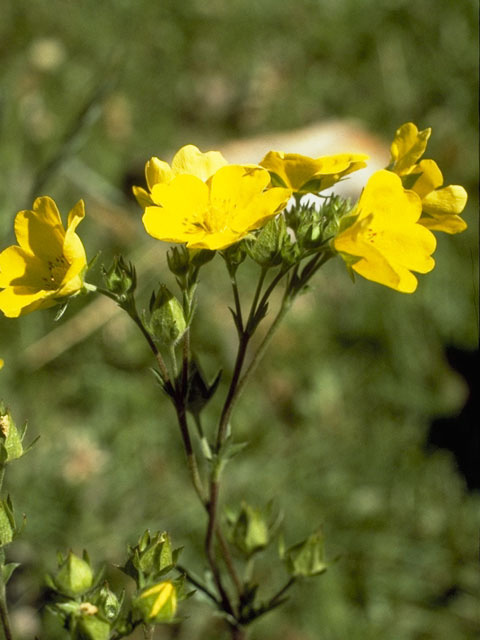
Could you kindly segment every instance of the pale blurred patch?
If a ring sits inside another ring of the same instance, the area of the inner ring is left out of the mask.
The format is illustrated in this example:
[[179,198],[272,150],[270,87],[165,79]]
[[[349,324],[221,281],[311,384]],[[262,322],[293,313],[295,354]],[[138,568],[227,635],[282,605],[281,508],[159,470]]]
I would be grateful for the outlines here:
[[33,41],[29,49],[28,54],[31,63],[33,67],[40,71],[46,72],[50,72],[55,70],[64,62],[66,55],[65,49],[61,41],[55,38],[40,38]]
[[71,483],[75,484],[90,480],[101,471],[107,461],[108,455],[87,433],[70,435],[66,446],[66,452],[64,461],[62,467],[62,474],[65,479]]

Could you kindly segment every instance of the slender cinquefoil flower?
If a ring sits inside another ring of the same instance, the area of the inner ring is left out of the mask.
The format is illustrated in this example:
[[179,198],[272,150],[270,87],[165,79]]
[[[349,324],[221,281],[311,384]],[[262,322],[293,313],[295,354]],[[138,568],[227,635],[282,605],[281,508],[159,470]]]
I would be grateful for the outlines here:
[[331,156],[320,157],[316,159],[294,153],[286,153],[274,151],[270,151],[259,164],[264,167],[272,174],[272,183],[289,188],[295,193],[317,193],[331,186],[347,175],[366,166],[367,155],[363,154],[344,153]]
[[79,201],[69,213],[67,227],[65,231],[56,203],[49,197],[40,197],[35,200],[32,210],[19,211],[15,219],[15,232],[18,244],[7,248],[0,255],[0,287],[4,288],[0,293],[0,309],[7,317],[17,317],[38,309],[50,307],[79,292],[84,286],[83,275],[87,264],[85,251],[82,242],[75,232],[76,228],[85,215],[83,201]]
[[400,177],[384,169],[375,173],[369,180],[353,213],[342,220],[340,232],[333,241],[334,246],[354,271],[366,278],[405,293],[414,292],[418,283],[411,271],[426,273],[433,269],[435,263],[431,256],[436,246],[436,240],[432,233],[419,223],[422,210],[420,197],[412,191],[403,189]]
[[443,184],[443,176],[437,164],[431,159],[419,160],[425,151],[431,132],[430,128],[421,131],[412,123],[406,123],[398,129],[391,147],[391,162],[388,169],[400,176],[405,187],[414,191],[421,198],[423,211],[419,223],[432,230],[446,232],[452,234],[459,233],[466,229],[467,225],[459,215],[463,210],[467,201],[467,194],[464,188],[458,185],[451,185],[441,188]]
[[264,168],[253,166],[228,165],[218,169],[205,183],[199,176],[186,174],[178,175],[168,182],[158,183],[153,186],[151,195],[154,205],[146,207],[143,222],[148,233],[152,236],[164,241],[179,243],[186,243],[187,247],[213,250],[225,248],[239,241],[251,231],[260,227],[285,206],[291,194],[290,189],[278,188],[268,188],[270,181],[270,175]]
[[179,150],[174,157],[171,165],[163,161],[156,157],[152,157],[145,165],[145,173],[148,191],[140,187],[134,186],[132,191],[140,205],[144,207],[154,204],[151,195],[153,188],[156,184],[167,183],[178,175],[185,174],[193,175],[204,181],[211,177],[218,169],[226,165],[227,162],[220,152],[214,151],[203,153],[194,145],[186,145]]

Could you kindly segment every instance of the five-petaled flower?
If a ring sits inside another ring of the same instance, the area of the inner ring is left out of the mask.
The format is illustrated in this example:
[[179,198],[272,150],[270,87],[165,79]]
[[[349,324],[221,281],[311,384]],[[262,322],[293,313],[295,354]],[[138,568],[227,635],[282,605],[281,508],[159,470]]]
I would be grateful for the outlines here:
[[432,159],[425,159],[418,161],[425,151],[431,132],[430,128],[421,131],[412,123],[406,123],[398,129],[391,147],[391,162],[388,168],[400,176],[405,187],[414,191],[421,198],[423,211],[419,223],[431,230],[442,231],[452,234],[459,233],[466,229],[467,225],[459,215],[463,210],[467,201],[467,194],[464,188],[458,185],[450,185],[446,187],[440,188],[443,184],[443,176],[437,164]]
[[317,193],[330,187],[347,175],[366,166],[367,155],[363,154],[344,153],[330,156],[325,156],[314,159],[300,154],[270,151],[259,164],[264,167],[271,173],[273,184],[290,188],[295,193]]
[[366,278],[405,293],[412,293],[417,287],[417,279],[410,271],[426,273],[433,269],[435,263],[431,256],[436,246],[436,240],[432,233],[419,223],[422,209],[420,197],[412,191],[403,189],[400,177],[384,169],[375,173],[369,180],[353,213],[342,220],[344,227],[333,241],[334,246],[354,271]]
[[145,165],[145,173],[147,185],[149,191],[137,186],[133,186],[133,192],[140,205],[144,208],[150,205],[154,204],[151,194],[153,188],[156,184],[167,183],[178,175],[187,174],[193,175],[204,181],[211,177],[218,169],[226,165],[227,162],[221,153],[217,151],[210,151],[203,154],[195,145],[186,145],[179,150],[174,157],[171,166],[167,162],[163,161],[156,157],[152,157]]
[[160,240],[177,243],[186,243],[187,248],[216,250],[225,248],[239,241],[251,231],[260,227],[285,207],[291,195],[291,190],[282,188],[269,188],[270,176],[266,170],[257,166],[228,165],[220,168],[204,182],[198,175],[184,174],[177,175],[170,181],[153,184],[151,196],[154,204],[146,207],[143,219],[144,226],[150,235]]
[[0,255],[0,285],[3,289],[0,293],[0,310],[8,317],[17,317],[41,308],[50,307],[79,292],[84,287],[83,274],[87,265],[85,250],[81,241],[75,232],[76,228],[85,215],[83,201],[79,201],[69,213],[67,227],[65,231],[56,203],[49,197],[40,197],[35,200],[32,210],[19,211],[15,219],[15,232],[18,244],[7,248]]

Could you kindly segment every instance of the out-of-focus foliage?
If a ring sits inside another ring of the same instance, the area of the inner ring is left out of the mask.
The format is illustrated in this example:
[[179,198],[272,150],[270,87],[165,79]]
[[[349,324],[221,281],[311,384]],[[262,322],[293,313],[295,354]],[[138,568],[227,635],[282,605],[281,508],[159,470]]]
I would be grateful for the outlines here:
[[[12,243],[14,214],[41,195],[50,194],[66,211],[82,196],[88,209],[81,235],[90,258],[101,248],[100,261],[108,265],[118,249],[138,264],[140,287],[156,287],[155,270],[164,278],[164,250],[143,232],[138,206],[125,195],[130,173],[141,173],[145,160],[191,142],[208,149],[228,138],[302,126],[314,121],[353,116],[389,140],[400,123],[411,121],[434,128],[428,151],[443,170],[446,183],[464,184],[471,197],[464,215],[470,229],[460,236],[439,238],[436,270],[423,277],[416,294],[407,297],[360,279],[353,286],[340,263],[325,266],[310,293],[299,299],[237,411],[233,425],[251,446],[234,460],[223,494],[233,506],[244,498],[260,507],[280,495],[290,546],[310,532],[313,520],[324,527],[327,556],[340,558],[322,577],[301,584],[286,606],[258,623],[251,638],[296,640],[341,638],[462,640],[478,633],[478,495],[467,495],[450,454],[424,452],[426,431],[433,417],[457,412],[465,401],[466,385],[447,367],[445,344],[471,349],[476,346],[476,156],[477,152],[476,43],[477,6],[474,0],[378,1],[332,0],[263,0],[108,1],[12,0],[3,5],[0,27],[0,170],[0,232],[3,247]],[[203,516],[190,487],[171,409],[148,369],[152,361],[135,328],[117,314],[85,340],[68,348],[68,340],[111,309],[109,302],[88,312],[90,299],[73,302],[59,325],[53,323],[54,312],[40,312],[16,321],[1,318],[2,394],[19,423],[28,417],[31,435],[43,435],[33,451],[10,470],[7,482],[18,510],[27,512],[27,528],[9,549],[10,560],[23,563],[9,583],[19,637],[30,638],[43,595],[39,586],[42,574],[55,565],[55,550],[88,548],[92,557],[122,564],[126,542],[132,543],[145,528],[169,530],[177,544],[186,544],[186,562],[202,549]],[[232,361],[234,330],[225,301],[231,295],[218,274],[223,268],[218,258],[205,267],[195,331],[209,376]],[[188,617],[177,638],[217,638],[208,607],[189,601]],[[66,348],[40,368],[34,368],[41,338],[58,327],[64,330],[55,344]],[[51,628],[41,637],[62,638]],[[208,409],[213,416],[219,400],[215,397]]]

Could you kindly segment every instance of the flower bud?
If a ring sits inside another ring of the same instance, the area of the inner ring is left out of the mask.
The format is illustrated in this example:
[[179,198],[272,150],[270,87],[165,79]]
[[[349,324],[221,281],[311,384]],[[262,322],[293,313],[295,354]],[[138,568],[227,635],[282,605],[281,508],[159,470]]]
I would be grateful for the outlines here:
[[271,267],[278,266],[282,261],[282,249],[286,235],[286,226],[284,216],[279,216],[269,221],[263,228],[253,243],[247,246],[250,257],[262,267]]
[[168,346],[174,346],[182,336],[186,329],[186,322],[182,307],[178,300],[169,290],[165,285],[161,285],[157,294],[152,296],[150,304],[150,319],[149,326],[151,334],[160,342]]
[[123,297],[134,292],[136,287],[136,272],[135,268],[131,262],[126,263],[122,256],[115,256],[113,263],[109,270],[103,272],[107,288],[113,293]]
[[152,586],[143,591],[135,600],[133,603],[134,608],[144,622],[148,623],[157,622],[166,622],[170,621],[174,618],[177,608],[177,593],[175,585],[170,581],[163,581]]
[[71,597],[75,597],[83,594],[93,585],[93,573],[89,563],[85,560],[77,556],[70,551],[65,561],[61,562],[58,572],[53,579],[53,583],[60,593]]
[[153,580],[173,567],[179,552],[178,550],[172,552],[170,538],[166,532],[161,534],[158,532],[152,537],[148,529],[140,539],[138,543],[135,547],[129,547],[128,552],[129,557],[123,571],[135,579],[140,586],[143,586],[148,579]]
[[259,509],[255,509],[246,503],[243,503],[240,511],[236,518],[231,522],[232,529],[231,534],[232,541],[239,550],[247,556],[250,556],[266,547],[270,540],[269,513],[264,513]]
[[318,531],[310,536],[305,540],[291,547],[282,554],[288,571],[292,576],[299,577],[309,577],[321,574],[326,571],[327,565],[324,560],[324,540],[322,532]]
[[106,583],[101,589],[95,601],[100,617],[111,623],[116,620],[120,612],[122,604],[115,593],[110,590]]
[[22,444],[23,433],[21,436],[16,427],[9,411],[0,404],[0,465],[12,460],[19,458],[23,455],[24,450]]
[[[75,640],[109,640],[111,631],[109,623],[93,614],[93,608],[90,613],[85,607],[82,612],[83,614],[76,624],[74,636]],[[90,603],[82,603],[81,607],[88,604]]]
[[167,261],[170,271],[177,276],[183,276],[188,273],[190,264],[190,255],[188,249],[183,245],[171,247],[167,253]]

